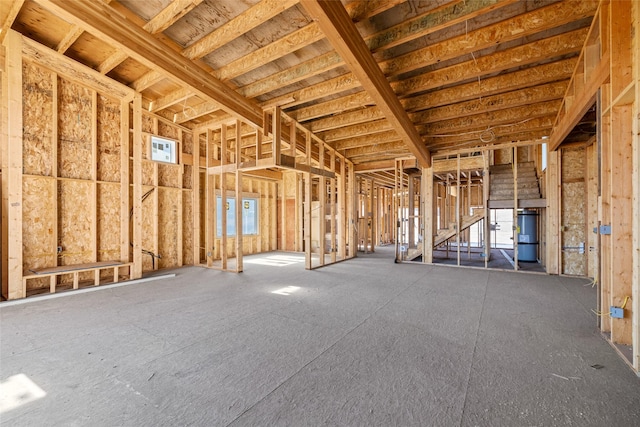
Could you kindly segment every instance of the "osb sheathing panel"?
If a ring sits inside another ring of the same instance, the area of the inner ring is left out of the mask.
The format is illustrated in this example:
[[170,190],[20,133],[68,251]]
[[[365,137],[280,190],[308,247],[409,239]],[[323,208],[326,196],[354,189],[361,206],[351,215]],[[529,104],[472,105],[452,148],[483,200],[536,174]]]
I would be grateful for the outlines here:
[[120,116],[120,103],[99,95],[97,101],[97,153],[98,157],[97,170],[97,179],[101,181],[116,182],[120,182],[120,157],[121,149]]
[[181,174],[180,172],[182,167],[179,165],[174,165],[168,164],[158,163],[158,185],[165,187],[180,188],[182,179],[181,178]]
[[141,141],[142,145],[142,159],[145,160],[150,160],[151,148],[150,150],[151,144],[151,135],[149,134],[144,134]]
[[[586,275],[586,254],[580,254],[577,249],[568,249],[567,247],[574,248],[585,242],[585,182],[562,183],[562,226],[564,231],[562,233],[562,246],[565,247],[562,258],[563,262],[563,273],[570,275]],[[563,168],[565,166],[563,158]]]
[[97,186],[97,233],[98,255],[98,261],[103,261],[116,260],[120,259],[120,184],[102,183]]
[[[57,193],[56,179],[50,178],[45,178],[24,176],[23,181],[23,220],[22,224],[23,240],[23,269],[26,271],[37,268],[53,267],[57,265],[57,260],[55,235],[56,213],[55,209]],[[48,286],[48,279],[28,280],[29,289],[33,289]]]
[[93,197],[93,183],[72,180],[68,181],[58,181],[58,237],[64,255],[61,259],[61,265],[68,265],[92,262],[92,245],[95,238],[91,232],[91,222],[92,214],[90,201]]
[[158,135],[164,137],[171,139],[178,140],[178,128],[161,121],[159,121],[158,126]]
[[194,260],[193,255],[193,191],[182,191],[182,204],[183,214],[182,218],[183,228],[183,265],[192,265]]
[[53,83],[55,76],[52,72],[43,69],[26,61],[23,65],[23,156],[24,174],[52,176],[54,159],[53,152],[54,145],[53,134],[54,125],[53,121],[54,115]]
[[297,173],[288,171],[283,174],[283,183],[285,191],[285,198],[292,198],[296,197],[296,191]]
[[183,132],[182,151],[183,153],[192,154],[193,152],[193,138],[191,133],[189,132]]
[[[153,192],[142,202],[142,249],[153,252],[155,251],[154,232],[154,224],[157,218],[155,214],[154,203],[154,197],[156,197]],[[144,253],[142,257],[143,265],[143,271],[150,271],[153,267],[151,256]],[[143,195],[154,187],[146,186],[146,185],[143,188]]]
[[186,189],[192,189],[193,185],[193,166],[189,165],[184,165],[184,171],[182,177],[183,177],[182,182],[182,187]]
[[503,149],[499,149],[494,151],[494,163],[495,165],[504,164],[508,164],[512,162],[512,150],[509,148],[505,148]]
[[182,243],[179,241],[178,224],[178,212],[181,208],[180,204],[181,196],[181,190],[176,189],[158,188],[158,195],[158,252],[162,257],[159,261],[159,268],[169,268],[179,266],[178,257],[178,245]]
[[146,114],[142,114],[142,131],[150,134],[154,133],[154,121],[152,117]]
[[533,159],[529,157],[530,149],[532,147],[518,147],[517,150],[517,155],[518,163],[533,161]]
[[150,186],[154,185],[154,164],[156,163],[149,161],[143,161],[142,164],[142,181],[143,185],[147,185]]
[[58,83],[58,131],[59,135],[58,152],[58,176],[67,178],[91,179],[94,165],[92,157],[92,94],[91,90],[59,78]]
[[584,179],[586,155],[584,148],[575,148],[571,149],[562,149],[562,181]]

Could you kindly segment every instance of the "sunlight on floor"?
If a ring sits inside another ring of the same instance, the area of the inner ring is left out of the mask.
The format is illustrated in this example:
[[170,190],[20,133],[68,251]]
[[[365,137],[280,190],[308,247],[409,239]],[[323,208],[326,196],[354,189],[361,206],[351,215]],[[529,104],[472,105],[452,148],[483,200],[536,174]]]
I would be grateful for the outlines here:
[[289,287],[282,288],[275,291],[272,291],[272,293],[282,295],[290,295],[300,289],[300,287],[294,286],[287,286]]
[[281,267],[304,262],[305,258],[300,256],[286,255],[274,255],[270,256],[258,258],[246,259],[244,261],[245,264],[255,264]]
[[0,414],[4,413],[16,408],[44,397],[47,393],[25,375],[21,373],[10,377],[0,383]]

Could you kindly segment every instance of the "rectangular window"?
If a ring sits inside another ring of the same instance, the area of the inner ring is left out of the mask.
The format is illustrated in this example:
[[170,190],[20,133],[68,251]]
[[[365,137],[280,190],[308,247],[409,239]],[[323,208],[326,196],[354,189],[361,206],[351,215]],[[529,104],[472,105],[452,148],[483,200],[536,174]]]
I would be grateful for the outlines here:
[[[254,198],[242,198],[242,229],[243,235],[255,235],[259,234],[259,224],[258,220],[259,214],[258,200]],[[222,234],[222,212],[226,210],[227,230],[227,237],[236,236],[236,199],[232,197],[227,197],[225,206],[222,206],[222,200],[221,196],[217,196],[217,216],[216,233],[219,238]]]

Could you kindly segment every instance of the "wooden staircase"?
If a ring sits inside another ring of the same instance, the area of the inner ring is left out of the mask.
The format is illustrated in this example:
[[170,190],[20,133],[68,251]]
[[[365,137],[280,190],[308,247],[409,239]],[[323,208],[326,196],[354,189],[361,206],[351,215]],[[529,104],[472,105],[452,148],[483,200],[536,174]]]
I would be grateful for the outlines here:
[[[473,215],[467,216],[462,216],[460,222],[460,231],[463,231],[470,227],[484,218],[485,213],[484,209],[476,209]],[[452,222],[447,229],[442,229],[438,231],[438,233],[434,238],[434,247],[436,247],[443,243],[447,240],[455,236],[457,231],[456,228],[456,223]]]
[[[505,165],[499,165],[491,166],[490,171],[490,200],[514,200],[513,170],[512,164]],[[538,180],[533,162],[518,163],[518,199],[539,199],[541,198]]]

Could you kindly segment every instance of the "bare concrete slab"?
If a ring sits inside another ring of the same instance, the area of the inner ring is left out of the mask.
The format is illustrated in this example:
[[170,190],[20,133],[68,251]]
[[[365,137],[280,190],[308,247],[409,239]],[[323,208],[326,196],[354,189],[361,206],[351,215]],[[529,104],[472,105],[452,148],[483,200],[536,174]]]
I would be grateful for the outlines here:
[[174,279],[150,282],[10,306],[0,304],[0,382],[22,373],[47,394],[43,397],[0,413],[0,423],[9,425],[126,426],[190,425],[217,426],[337,426],[376,425],[509,426],[532,425],[628,426],[640,424],[640,380],[597,332],[595,315],[589,310],[595,306],[595,290],[583,279],[392,262],[393,248],[378,248],[376,253],[310,272],[305,270],[299,254],[265,254],[247,258],[242,275],[192,267],[176,270]]

